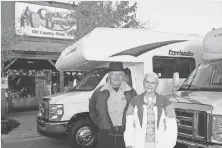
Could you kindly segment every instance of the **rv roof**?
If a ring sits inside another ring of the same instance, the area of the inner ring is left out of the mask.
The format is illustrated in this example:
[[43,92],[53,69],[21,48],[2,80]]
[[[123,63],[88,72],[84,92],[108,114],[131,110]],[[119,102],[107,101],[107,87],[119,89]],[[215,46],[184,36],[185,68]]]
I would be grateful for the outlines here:
[[65,49],[57,61],[56,65],[57,69],[73,68],[77,65],[85,63],[87,61],[118,61],[133,62],[131,61],[137,62],[141,62],[136,57],[152,49],[179,42],[183,42],[189,40],[193,40],[200,39],[200,37],[196,36],[189,35],[175,34],[163,32],[153,31],[145,29],[118,28],[96,28],[91,32],[77,42]]
[[203,46],[204,48],[202,52],[202,59],[205,60],[222,59],[222,28],[218,28],[208,32],[205,36],[203,42]]
[[[119,53],[123,51],[136,48],[147,45],[146,48],[149,48],[151,45],[154,49],[155,48],[166,45],[181,41],[186,40],[196,39],[198,37],[194,36],[184,35],[178,34],[174,34],[162,32],[153,31],[141,29],[121,28],[96,28],[90,33],[82,39],[80,40],[78,44],[80,44],[83,55],[87,60],[103,60],[111,56]],[[135,55],[131,54],[127,54],[135,57],[139,55]],[[135,51],[139,49],[135,49],[134,51]],[[73,46],[75,47],[75,43]],[[156,43],[156,45],[153,44]]]

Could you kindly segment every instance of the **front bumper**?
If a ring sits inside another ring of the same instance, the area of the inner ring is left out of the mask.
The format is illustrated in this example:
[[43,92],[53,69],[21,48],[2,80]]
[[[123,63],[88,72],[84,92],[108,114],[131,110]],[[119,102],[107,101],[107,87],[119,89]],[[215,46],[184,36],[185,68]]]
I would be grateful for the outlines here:
[[67,131],[68,121],[53,122],[49,121],[46,120],[41,117],[38,116],[37,118],[36,116],[37,128],[38,133],[48,137],[57,136],[63,135],[67,135]]
[[174,148],[178,148],[176,147],[181,148],[222,148],[222,145],[212,144],[213,143],[207,144],[203,144],[191,142],[181,140],[177,140],[177,142],[180,144],[176,144],[178,145]]

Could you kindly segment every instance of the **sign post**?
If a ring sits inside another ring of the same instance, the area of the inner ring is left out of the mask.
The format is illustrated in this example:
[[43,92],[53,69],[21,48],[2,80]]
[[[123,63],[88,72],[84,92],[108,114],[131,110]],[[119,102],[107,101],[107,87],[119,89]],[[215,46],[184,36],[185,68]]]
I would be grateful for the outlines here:
[[7,100],[6,99],[5,92],[6,94],[6,89],[8,89],[8,77],[2,77],[1,80],[1,117],[3,117],[4,119],[5,115],[5,105]]

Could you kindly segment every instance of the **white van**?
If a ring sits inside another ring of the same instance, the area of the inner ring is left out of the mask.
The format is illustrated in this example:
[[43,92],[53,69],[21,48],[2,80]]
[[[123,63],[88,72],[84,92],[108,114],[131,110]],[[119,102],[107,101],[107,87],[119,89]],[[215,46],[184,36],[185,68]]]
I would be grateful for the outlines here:
[[[222,27],[208,32],[204,38],[202,56],[203,61],[190,75],[184,82],[180,88],[173,94],[168,96],[170,100],[174,102],[176,109],[176,113],[178,121],[178,147],[182,147],[191,148],[195,147],[208,148],[222,148]],[[177,86],[179,78],[178,75],[174,77],[174,82],[175,86]]]
[[44,134],[48,133],[59,134],[63,133],[68,134],[73,147],[91,147],[95,142],[94,135],[91,130],[93,125],[90,119],[88,105],[89,99],[96,88],[106,83],[107,73],[107,68],[110,61],[119,61],[123,62],[125,68],[128,68],[127,75],[129,81],[127,81],[137,92],[139,94],[143,92],[142,82],[144,77],[144,73],[154,71],[160,76],[160,83],[157,91],[161,94],[168,94],[172,92],[172,80],[174,72],[178,71],[181,76],[180,82],[181,84],[190,73],[200,62],[201,56],[202,38],[195,36],[176,34],[146,30],[134,29],[110,28],[97,28],[76,43],[64,50],[57,61],[56,66],[57,70],[68,71],[74,70],[77,71],[89,71],[87,75],[69,92],[48,96],[41,98],[39,115],[37,118],[37,128],[39,132]]

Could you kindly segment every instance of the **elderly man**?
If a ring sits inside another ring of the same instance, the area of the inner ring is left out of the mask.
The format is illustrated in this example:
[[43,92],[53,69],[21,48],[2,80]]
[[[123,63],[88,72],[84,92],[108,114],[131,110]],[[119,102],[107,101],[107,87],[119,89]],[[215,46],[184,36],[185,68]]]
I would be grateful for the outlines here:
[[174,107],[168,99],[156,93],[156,89],[158,85],[159,81],[158,75],[154,73],[150,73],[145,75],[144,82],[143,81],[145,92],[139,95],[132,99],[128,108],[126,119],[126,129],[124,133],[124,137],[126,148],[172,148],[176,145],[177,135],[177,126]]
[[108,80],[106,84],[98,88],[93,94],[90,100],[89,105],[89,109],[91,118],[95,124],[98,128],[97,140],[98,148],[125,148],[125,142],[124,144],[123,134],[125,130],[126,113],[128,105],[133,97],[137,95],[134,89],[129,86],[124,80],[125,78],[125,74],[123,66],[123,63],[119,62],[111,62],[109,65],[109,69]]

